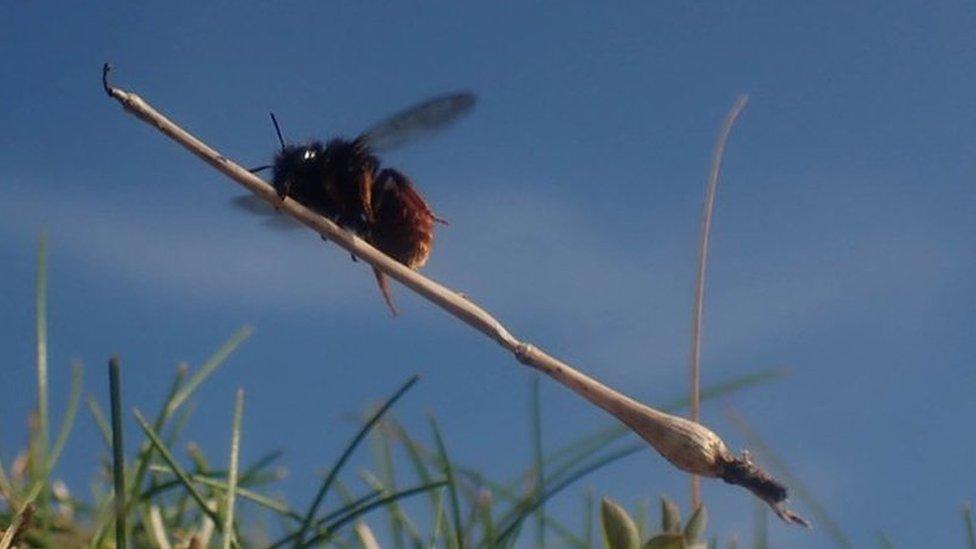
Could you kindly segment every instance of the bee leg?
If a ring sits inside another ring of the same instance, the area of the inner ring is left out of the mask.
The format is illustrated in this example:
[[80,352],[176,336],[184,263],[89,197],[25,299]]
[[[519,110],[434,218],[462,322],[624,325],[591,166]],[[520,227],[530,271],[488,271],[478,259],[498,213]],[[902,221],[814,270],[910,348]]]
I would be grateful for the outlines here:
[[374,268],[373,271],[382,295],[393,316],[396,317],[399,313],[397,308],[393,300],[387,277],[380,271]]
[[[320,234],[320,237],[324,242],[329,243],[331,242],[328,237],[325,236]],[[350,253],[351,260],[354,262],[358,262],[358,259],[354,254]]]

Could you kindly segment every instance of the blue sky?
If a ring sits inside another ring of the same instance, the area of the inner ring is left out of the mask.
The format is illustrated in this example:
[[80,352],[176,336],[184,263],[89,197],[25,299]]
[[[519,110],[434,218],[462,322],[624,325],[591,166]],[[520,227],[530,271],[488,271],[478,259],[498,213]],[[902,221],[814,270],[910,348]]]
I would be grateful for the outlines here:
[[[103,362],[114,352],[124,358],[127,404],[154,410],[179,360],[197,365],[242,323],[254,324],[256,334],[199,394],[199,411],[190,433],[216,456],[224,456],[234,389],[246,388],[244,458],[283,446],[290,475],[283,487],[296,504],[308,499],[314,472],[332,461],[354,428],[341,418],[388,393],[414,371],[424,379],[397,407],[407,424],[422,430],[428,410],[439,417],[454,456],[499,478],[516,473],[529,462],[528,373],[493,344],[396,286],[402,317],[389,319],[368,270],[308,232],[280,234],[225,206],[238,188],[106,100],[98,82],[101,62],[112,60],[118,85],[137,91],[183,126],[244,165],[266,163],[277,144],[266,113],[273,108],[292,140],[355,133],[410,103],[450,89],[472,89],[480,95],[476,112],[446,134],[384,158],[412,176],[438,214],[452,222],[439,233],[427,274],[472,296],[522,336],[652,406],[684,393],[696,241],[710,151],[722,117],[739,92],[751,100],[733,133],[718,198],[706,303],[703,361],[706,385],[764,367],[788,366],[789,378],[704,407],[703,418],[735,449],[747,444],[724,415],[728,405],[740,411],[827,505],[858,547],[870,544],[882,530],[904,546],[960,546],[959,505],[974,498],[976,383],[974,222],[976,157],[974,5],[962,2],[714,3],[595,5],[585,3],[336,5],[294,2],[279,7],[169,3],[166,10],[118,4],[60,9],[24,2],[6,5],[0,23],[0,164],[0,319],[5,378],[0,452],[7,460],[24,438],[25,414],[33,400],[33,258],[39,233],[49,234],[52,384],[55,395],[66,394],[70,359],[87,363],[87,390],[105,399]],[[569,522],[576,521],[582,485],[628,504],[667,493],[687,504],[687,480],[649,451],[614,465],[556,499],[549,508]],[[548,381],[543,386],[545,443],[550,448],[611,420]],[[707,481],[712,533],[748,539],[754,504],[744,491]],[[93,425],[82,419],[66,453],[61,473],[82,491],[101,451]],[[808,533],[776,523],[769,528],[775,546],[822,547],[830,544],[822,528]]]

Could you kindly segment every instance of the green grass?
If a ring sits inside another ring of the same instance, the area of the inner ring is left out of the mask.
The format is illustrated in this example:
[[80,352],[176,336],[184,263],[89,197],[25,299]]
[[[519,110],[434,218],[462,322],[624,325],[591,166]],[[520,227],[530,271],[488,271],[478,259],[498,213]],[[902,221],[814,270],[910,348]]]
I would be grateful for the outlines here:
[[[393,408],[419,380],[414,375],[369,413],[336,460],[323,474],[314,497],[304,509],[294,507],[276,493],[282,452],[276,449],[254,459],[241,453],[244,390],[237,391],[227,440],[226,469],[215,468],[200,448],[183,439],[183,428],[194,418],[196,391],[230,360],[254,331],[247,325],[236,332],[196,369],[179,365],[157,411],[151,416],[137,410],[125,414],[122,399],[127,376],[119,360],[109,362],[109,413],[92,395],[86,398],[87,410],[105,449],[99,473],[90,484],[90,497],[82,497],[56,484],[57,463],[70,442],[85,387],[81,363],[72,364],[69,390],[56,436],[50,441],[46,266],[44,239],[38,250],[36,299],[37,331],[37,403],[30,413],[26,459],[0,464],[0,493],[8,509],[0,514],[0,549],[14,545],[37,547],[179,547],[191,542],[229,547],[358,547],[362,538],[353,532],[352,524],[373,532],[384,514],[390,542],[405,547],[501,547],[522,546],[597,547],[605,543],[593,518],[599,515],[593,491],[584,491],[582,516],[568,524],[547,513],[546,503],[594,472],[647,448],[616,423],[578,436],[568,444],[546,450],[542,430],[544,409],[537,375],[530,379],[528,411],[532,459],[507,479],[494,480],[450,457],[445,436],[431,415],[428,442],[410,433],[393,415]],[[704,538],[704,512],[693,516],[682,531],[678,507],[669,501],[663,504],[660,531],[647,516],[646,500],[634,502],[635,527],[642,542],[664,544]],[[849,541],[806,487],[800,485],[758,437],[751,444],[800,488],[798,494],[817,512],[836,546],[849,546]],[[702,390],[703,401],[776,381],[784,375],[783,370],[767,369],[736,377]],[[371,462],[360,463],[358,475],[345,472],[357,448],[371,434],[375,443]],[[766,546],[766,509],[758,506],[751,546]],[[963,508],[961,545],[976,548],[971,509]],[[139,426],[138,448],[126,456],[121,435],[127,425]],[[688,406],[685,398],[661,407],[672,412]],[[881,546],[892,546],[886,534],[879,535]],[[522,536],[528,520],[533,536]]]

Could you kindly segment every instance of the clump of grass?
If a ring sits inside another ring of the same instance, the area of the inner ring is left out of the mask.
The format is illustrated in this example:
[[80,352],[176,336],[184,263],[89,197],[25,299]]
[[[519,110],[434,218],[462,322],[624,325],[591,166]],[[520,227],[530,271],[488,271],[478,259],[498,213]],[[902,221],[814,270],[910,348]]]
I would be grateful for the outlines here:
[[[215,532],[220,534],[222,547],[376,546],[375,530],[365,521],[369,512],[385,510],[395,544],[402,547],[404,534],[411,546],[480,547],[512,547],[520,538],[525,522],[532,518],[537,530],[533,544],[541,548],[552,538],[560,547],[595,547],[593,520],[596,508],[590,491],[584,497],[584,512],[578,524],[568,525],[546,513],[545,503],[587,475],[644,449],[644,445],[624,440],[631,432],[620,424],[597,429],[546,453],[541,428],[543,409],[536,376],[530,387],[529,418],[533,456],[526,469],[509,481],[494,481],[450,458],[437,422],[431,417],[432,446],[413,437],[389,412],[418,380],[414,375],[369,415],[326,475],[309,507],[302,513],[267,491],[280,476],[274,469],[282,454],[275,450],[242,466],[241,445],[244,391],[236,392],[227,470],[213,469],[200,449],[190,444],[183,459],[174,450],[193,411],[193,395],[253,332],[250,327],[241,328],[192,374],[186,365],[180,365],[152,423],[136,408],[132,417],[145,435],[135,455],[126,460],[121,440],[126,420],[122,405],[123,381],[121,361],[113,359],[109,362],[110,422],[96,399],[89,397],[86,403],[111,458],[104,461],[101,477],[93,484],[91,503],[75,497],[53,472],[70,436],[81,400],[83,373],[81,363],[73,363],[66,409],[53,444],[49,445],[39,417],[47,417],[48,387],[45,247],[42,241],[38,256],[37,296],[38,380],[37,407],[32,411],[27,448],[7,468],[0,459],[0,494],[7,504],[7,513],[0,513],[0,549],[12,547],[206,547]],[[660,531],[652,534],[643,517],[647,509],[641,501],[633,515],[616,502],[604,500],[600,511],[604,545],[611,547],[704,547],[705,506],[698,507],[682,528],[678,505],[663,499]],[[766,460],[791,481],[839,547],[851,544],[807,488],[798,482],[740,417],[736,422]],[[367,469],[360,473],[368,489],[356,495],[339,476],[357,448],[372,433],[382,448],[373,460],[380,476]],[[780,378],[782,370],[764,370],[734,378],[701,391],[701,398],[714,398]],[[411,488],[397,489],[393,481],[394,449],[403,450],[418,480]],[[427,493],[430,531],[423,532],[401,501]],[[759,504],[755,517],[753,547],[766,547],[767,509]],[[258,512],[281,523],[278,540],[270,542],[271,528],[251,528]],[[967,546],[976,548],[971,508],[961,511]],[[341,501],[328,509],[327,495],[334,486]],[[675,411],[689,404],[683,398],[662,408]],[[892,546],[886,534],[880,534],[881,545]]]
[[703,541],[707,520],[707,511],[705,506],[701,505],[696,508],[686,524],[682,526],[678,507],[672,501],[662,498],[660,530],[644,540],[637,522],[624,507],[610,499],[604,498],[601,503],[601,516],[605,545],[611,549],[703,549],[713,545]]
[[[412,543],[451,547],[509,547],[517,543],[525,521],[534,516],[536,546],[548,542],[547,533],[557,537],[559,546],[592,547],[592,504],[581,533],[546,513],[544,503],[587,475],[642,450],[643,445],[622,440],[630,432],[619,426],[598,429],[550,452],[544,452],[541,433],[542,407],[536,376],[530,387],[530,409],[533,461],[510,481],[497,482],[451,459],[437,423],[430,417],[433,444],[426,445],[412,435],[389,414],[392,407],[418,380],[412,376],[367,418],[328,473],[306,511],[299,511],[268,491],[280,475],[274,471],[282,452],[275,451],[248,462],[239,445],[243,421],[243,391],[236,393],[227,470],[213,469],[204,453],[191,443],[180,456],[181,433],[194,412],[193,395],[254,332],[247,325],[236,332],[194,371],[181,363],[153,418],[135,409],[130,417],[123,406],[124,368],[119,358],[109,361],[109,414],[93,396],[87,396],[87,407],[107,450],[100,477],[93,484],[91,502],[82,501],[51,475],[69,438],[83,393],[81,364],[73,364],[68,404],[53,445],[39,442],[43,432],[38,426],[39,407],[33,411],[28,450],[15,460],[9,474],[0,460],[0,490],[9,512],[0,515],[0,549],[25,545],[41,547],[182,547],[191,542],[204,546],[218,532],[223,547],[345,544],[369,539],[374,530],[363,520],[369,512],[385,509],[390,524],[407,533]],[[389,469],[383,476],[363,471],[368,490],[356,495],[339,477],[355,450],[371,432],[381,441],[384,449],[374,460],[377,470]],[[740,377],[703,391],[704,397],[713,397],[774,380],[781,373],[768,371]],[[38,260],[38,337],[47,349],[46,259],[42,245]],[[397,489],[392,481],[393,451],[403,450],[418,481],[407,489]],[[417,510],[401,508],[400,500],[427,493],[430,530],[425,533],[409,515]],[[138,426],[143,438],[133,456],[125,456],[122,435],[130,420]],[[258,513],[282,524],[277,541],[267,541],[274,530],[249,528]],[[47,356],[38,361],[38,406],[47,404]],[[332,486],[341,492],[341,503],[325,508]],[[667,407],[675,410],[687,404],[683,399]],[[528,490],[521,487],[524,478],[534,479]]]

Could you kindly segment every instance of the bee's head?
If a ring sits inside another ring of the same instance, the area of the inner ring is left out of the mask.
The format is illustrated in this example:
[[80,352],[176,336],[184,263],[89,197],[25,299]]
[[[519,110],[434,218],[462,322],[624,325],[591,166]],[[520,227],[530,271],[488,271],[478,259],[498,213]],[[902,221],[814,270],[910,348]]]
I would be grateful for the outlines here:
[[261,166],[250,170],[252,174],[269,168],[273,168],[273,186],[280,198],[284,198],[300,187],[303,181],[308,181],[316,165],[320,165],[322,158],[322,147],[320,143],[314,142],[308,145],[297,146],[287,145],[276,117],[273,112],[270,114],[281,149],[275,156],[273,164]]
[[324,150],[321,143],[315,142],[308,145],[294,146],[284,146],[275,158],[273,166],[273,178],[272,182],[275,189],[282,198],[286,196],[304,181],[312,179],[319,170],[323,162]]

